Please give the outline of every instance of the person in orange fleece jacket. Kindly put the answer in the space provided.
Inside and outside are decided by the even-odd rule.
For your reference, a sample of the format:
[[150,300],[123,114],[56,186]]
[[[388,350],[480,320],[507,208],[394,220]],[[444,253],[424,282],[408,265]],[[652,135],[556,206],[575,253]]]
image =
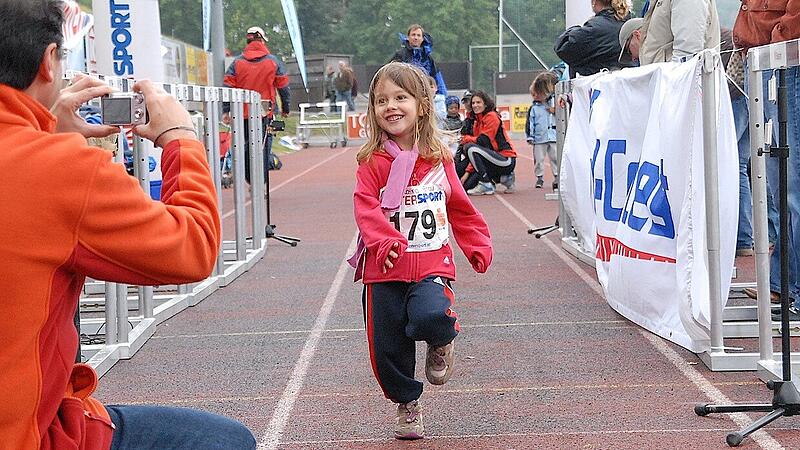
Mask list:
[[63,6],[61,0],[3,0],[0,4],[0,164],[2,201],[0,205],[0,376],[0,447],[4,449],[45,449],[116,450],[140,448],[181,449],[239,449],[256,448],[252,432],[234,420],[196,410],[150,406],[105,406],[91,397],[97,383],[97,375],[89,365],[73,364],[79,342],[73,319],[85,277],[132,284],[179,284],[200,280],[211,274],[220,244],[220,220],[214,187],[203,147],[194,134],[190,117],[177,101],[148,81],[137,82],[133,89],[144,94],[150,114],[150,123],[136,128],[136,133],[162,147],[163,186],[161,203],[150,200],[121,164],[114,164],[110,152],[89,146],[85,138],[108,136],[118,128],[86,124],[75,112],[81,104],[112,91],[109,87],[90,77],[79,77],[63,90],[62,44]]

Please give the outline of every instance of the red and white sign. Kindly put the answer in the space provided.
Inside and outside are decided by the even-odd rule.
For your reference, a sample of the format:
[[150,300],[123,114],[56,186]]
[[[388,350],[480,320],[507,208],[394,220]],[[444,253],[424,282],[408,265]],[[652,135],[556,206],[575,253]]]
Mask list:
[[348,139],[366,139],[366,113],[352,113],[347,115],[347,133]]

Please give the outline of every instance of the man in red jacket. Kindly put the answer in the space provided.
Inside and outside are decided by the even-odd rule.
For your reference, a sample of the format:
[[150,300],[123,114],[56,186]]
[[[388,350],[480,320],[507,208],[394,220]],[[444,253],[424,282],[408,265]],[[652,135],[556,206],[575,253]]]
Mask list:
[[91,396],[97,384],[96,372],[88,365],[73,363],[79,342],[73,320],[85,277],[131,284],[181,284],[203,279],[212,271],[220,244],[220,221],[215,193],[204,149],[194,134],[190,117],[177,101],[148,81],[137,82],[133,89],[145,95],[151,121],[134,131],[162,148],[163,188],[161,202],[153,202],[121,164],[114,164],[110,152],[87,145],[85,137],[117,134],[118,128],[86,124],[75,113],[81,104],[112,91],[107,85],[88,77],[79,77],[63,90],[63,3],[59,0],[3,0],[0,4],[0,162],[2,201],[0,205],[0,339],[0,447],[5,449],[92,450],[154,448],[187,449],[209,448],[226,449],[256,448],[252,434],[237,421],[191,409],[144,406],[105,406]]
[[[284,63],[267,49],[264,31],[259,27],[250,27],[246,33],[247,44],[243,52],[231,63],[224,77],[224,86],[255,91],[261,95],[262,102],[270,102],[270,109],[262,112],[262,128],[265,133],[265,141],[264,145],[265,153],[264,163],[265,177],[271,160],[272,135],[267,132],[269,124],[273,117],[272,110],[276,107],[275,96],[276,89],[281,99],[281,117],[287,117],[290,112],[290,99],[289,80]],[[245,120],[245,174],[247,182],[250,183],[249,154],[249,135],[248,120]],[[248,115],[248,105],[245,105],[244,115]]]

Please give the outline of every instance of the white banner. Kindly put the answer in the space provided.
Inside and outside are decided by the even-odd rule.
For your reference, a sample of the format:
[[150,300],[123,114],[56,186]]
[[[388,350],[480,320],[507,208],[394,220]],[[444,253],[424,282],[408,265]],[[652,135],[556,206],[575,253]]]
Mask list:
[[124,77],[144,78],[161,82],[165,80],[162,62],[159,5],[157,0],[93,0],[93,13],[95,17],[95,41],[98,70],[99,74]]
[[[573,80],[573,106],[564,148],[560,185],[564,205],[585,248],[595,249],[597,274],[609,305],[628,319],[649,330],[696,353],[708,351],[710,346],[708,265],[707,261],[700,63],[699,57],[685,63],[658,64]],[[729,96],[720,66],[717,71],[717,100],[720,237],[721,297],[726,302],[732,273],[738,217],[738,156]]]

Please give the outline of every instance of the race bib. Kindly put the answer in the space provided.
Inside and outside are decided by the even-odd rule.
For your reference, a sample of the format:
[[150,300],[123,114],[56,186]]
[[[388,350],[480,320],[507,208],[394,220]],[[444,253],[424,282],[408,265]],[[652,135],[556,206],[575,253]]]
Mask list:
[[389,220],[399,232],[403,234],[408,240],[407,252],[420,252],[438,250],[449,242],[449,231],[446,207],[446,197],[445,192],[441,186],[434,184],[427,184],[407,187],[402,198],[399,210],[389,214]]

